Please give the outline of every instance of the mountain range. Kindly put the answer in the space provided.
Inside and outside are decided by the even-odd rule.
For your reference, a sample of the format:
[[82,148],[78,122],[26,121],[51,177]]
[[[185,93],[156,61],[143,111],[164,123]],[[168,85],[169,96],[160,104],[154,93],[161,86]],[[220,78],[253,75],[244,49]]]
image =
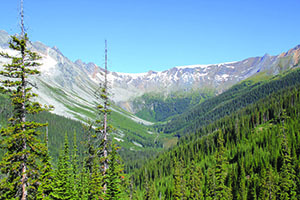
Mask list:
[[[269,75],[274,75],[280,72],[294,67],[298,65],[300,53],[300,46],[295,47],[279,55],[273,56],[266,54],[261,57],[252,57],[239,61],[225,63],[206,65],[202,65],[176,66],[168,70],[158,72],[152,71],[136,74],[113,72],[109,71],[108,76],[111,98],[113,102],[112,110],[120,115],[124,116],[140,124],[150,125],[158,121],[164,121],[177,114],[184,112],[187,108],[198,104],[206,98],[219,95],[234,85],[256,74],[261,73]],[[74,62],[69,59],[56,47],[49,47],[40,42],[31,42],[29,45],[30,49],[37,52],[42,56],[40,69],[41,75],[34,80],[38,86],[35,90],[39,96],[39,103],[55,106],[54,113],[65,117],[82,121],[86,121],[95,117],[95,113],[94,108],[99,100],[94,96],[95,92],[104,79],[104,68],[93,63],[85,63],[80,60]],[[8,44],[10,37],[8,33],[4,31],[0,31],[0,51],[12,53]],[[173,110],[168,109],[162,112],[166,112],[165,116],[159,117],[154,115],[168,106],[168,102],[173,105]],[[177,99],[182,100],[180,105],[182,109],[176,108],[177,104],[175,103]],[[0,58],[0,66],[8,62],[4,59]],[[154,100],[148,101],[149,97],[153,98],[155,96]],[[170,98],[175,100],[169,102]]]

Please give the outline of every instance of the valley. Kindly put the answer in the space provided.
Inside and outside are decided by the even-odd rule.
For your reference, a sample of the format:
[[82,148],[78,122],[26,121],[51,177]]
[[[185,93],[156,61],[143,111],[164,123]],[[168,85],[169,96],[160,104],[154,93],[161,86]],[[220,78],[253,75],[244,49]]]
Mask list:
[[[131,183],[137,188],[134,195],[136,199],[142,199],[149,194],[153,198],[173,199],[177,190],[188,190],[182,194],[189,198],[207,197],[214,188],[209,181],[216,178],[215,167],[222,167],[225,178],[222,183],[228,192],[229,198],[238,199],[240,193],[252,199],[264,192],[264,188],[258,188],[263,182],[266,171],[261,172],[260,168],[267,170],[266,166],[270,167],[277,178],[272,184],[280,186],[278,179],[281,175],[285,161],[276,145],[282,145],[289,150],[295,166],[300,161],[295,152],[299,151],[299,134],[298,129],[300,73],[299,65],[300,45],[277,56],[255,57],[236,62],[208,65],[199,65],[175,67],[169,70],[158,72],[151,71],[140,74],[130,74],[114,72],[108,72],[111,112],[107,120],[113,128],[108,137],[121,148],[118,152],[124,162],[124,172],[131,177]],[[48,128],[40,128],[41,132],[47,133],[48,148],[55,167],[59,167],[55,163],[59,162],[62,148],[66,145],[66,137],[70,142],[70,146],[76,146],[79,160],[84,161],[86,153],[85,145],[94,132],[95,122],[98,116],[97,107],[99,101],[96,94],[103,82],[104,69],[92,63],[86,64],[79,60],[72,62],[57,49],[48,47],[39,42],[30,44],[30,49],[42,55],[41,75],[33,79],[38,88],[32,88],[38,95],[37,100],[43,104],[55,106],[52,112],[43,112],[37,115],[29,115],[30,120],[48,124]],[[8,125],[6,119],[13,115],[8,95],[0,94],[0,124],[2,128]],[[7,47],[8,38],[6,32],[0,31],[1,51],[13,53]],[[282,130],[288,130],[288,143],[280,137]],[[202,188],[195,189],[192,185],[196,180]],[[6,59],[0,59],[0,64],[5,65]],[[247,175],[251,178],[245,180],[240,178]],[[5,151],[0,151],[0,157],[4,156]],[[285,125],[281,124],[281,120],[287,120]],[[71,141],[74,134],[78,140]],[[225,160],[225,165],[217,159]],[[300,185],[296,180],[295,187]],[[246,189],[239,184],[247,185]],[[299,173],[295,167],[295,175]],[[40,139],[47,137],[42,135]],[[232,171],[227,173],[225,169]]]
[[25,200],[277,200],[300,200],[300,54],[298,17],[300,1],[291,0],[281,1],[157,1],[63,1],[59,0],[43,1],[12,0],[1,2],[0,53],[0,199]]
[[[171,135],[177,134],[177,130],[170,128],[174,122],[183,129],[186,125],[178,123],[176,117],[181,118],[180,114],[187,115],[196,106],[215,96],[219,96],[214,104],[216,106],[222,100],[222,93],[241,81],[251,77],[268,77],[297,66],[299,59],[299,46],[274,57],[267,54],[262,57],[255,57],[235,62],[207,65],[182,66],[159,72],[150,71],[145,73],[135,74],[112,72],[108,72],[110,98],[112,102],[111,124],[117,129],[113,136],[121,146],[127,149],[136,149],[151,148],[157,145],[161,148]],[[85,123],[96,117],[95,108],[98,101],[95,97],[95,93],[104,79],[103,75],[104,69],[92,63],[85,63],[79,60],[72,62],[56,47],[51,48],[40,42],[32,42],[29,48],[39,53],[42,57],[41,75],[34,80],[39,88],[33,90],[39,95],[38,101],[46,105],[52,105],[56,108],[52,112],[58,115]],[[0,31],[1,42],[0,46],[2,51],[8,51],[9,35],[4,31]],[[240,86],[231,89],[232,94],[225,98],[229,99]],[[163,128],[159,125],[152,125],[157,122],[162,123]]]

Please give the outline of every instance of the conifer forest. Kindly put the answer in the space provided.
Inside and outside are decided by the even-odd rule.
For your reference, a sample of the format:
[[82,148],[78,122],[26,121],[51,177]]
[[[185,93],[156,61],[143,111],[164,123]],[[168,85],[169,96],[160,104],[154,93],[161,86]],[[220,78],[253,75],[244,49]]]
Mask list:
[[[35,78],[43,72],[38,69],[43,66],[40,55],[29,48],[30,37],[24,28],[24,16],[21,8],[21,32],[10,37],[9,50],[18,53],[0,52],[0,57],[7,62],[0,69],[0,199],[9,199],[98,200],[203,200],[264,200],[268,199],[293,200],[300,199],[300,70],[299,57],[294,66],[288,69],[283,67],[277,74],[260,73],[234,85],[220,94],[214,95],[210,92],[204,92],[181,97],[177,99],[171,97],[164,102],[157,96],[145,95],[135,102],[147,101],[156,106],[155,113],[144,108],[137,115],[157,121],[148,127],[148,132],[152,131],[164,135],[164,140],[155,139],[155,144],[150,144],[142,151],[127,150],[112,136],[117,128],[111,125],[113,103],[110,98],[110,87],[108,87],[108,70],[105,62],[103,82],[94,92],[98,100],[92,108],[96,114],[93,119],[83,122],[77,121],[51,113],[56,108],[51,105],[42,105],[38,100],[38,95],[33,91],[40,85],[36,85]],[[164,141],[174,142],[166,149]],[[107,62],[107,44],[105,43],[104,54]]]

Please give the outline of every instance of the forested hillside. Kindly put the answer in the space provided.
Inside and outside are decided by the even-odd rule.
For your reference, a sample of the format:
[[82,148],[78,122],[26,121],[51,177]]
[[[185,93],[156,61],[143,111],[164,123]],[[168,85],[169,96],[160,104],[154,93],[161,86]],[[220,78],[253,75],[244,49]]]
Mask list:
[[[299,69],[281,77],[277,76],[273,79],[285,84],[284,89],[279,90],[268,96],[259,100],[255,103],[251,104],[240,110],[200,128],[196,132],[183,137],[175,148],[158,156],[155,160],[150,161],[133,174],[133,182],[137,189],[136,199],[254,199],[300,199],[300,181],[300,152],[300,81],[295,75],[299,73]],[[264,91],[269,92],[273,87],[264,87]],[[295,83],[289,87],[290,81]],[[271,86],[269,82],[264,86]]]
[[188,133],[192,133],[198,130],[201,126],[209,124],[220,118],[235,112],[240,109],[252,103],[254,103],[278,90],[291,86],[298,85],[300,78],[300,71],[297,67],[295,69],[279,74],[273,77],[266,74],[265,72],[256,74],[256,75],[234,86],[225,92],[202,103],[190,109],[185,111],[182,115],[172,118],[168,123],[161,126],[160,125],[156,126],[157,131],[162,131],[165,133],[175,133],[178,135],[183,135]]
[[[113,117],[112,122],[113,126],[122,131],[127,141],[135,141],[144,146],[142,147],[136,146],[136,149],[130,149],[130,145],[127,143],[122,141],[114,140],[121,148],[119,151],[125,163],[131,163],[131,165],[140,166],[145,159],[155,156],[162,148],[162,143],[158,134],[155,133],[149,134],[145,126],[135,123],[123,115],[116,113],[112,113]],[[48,143],[49,151],[54,163],[58,161],[60,149],[63,147],[65,133],[67,133],[71,146],[73,142],[72,136],[76,133],[77,139],[78,155],[80,159],[83,157],[84,148],[83,141],[87,141],[87,132],[89,128],[89,125],[48,112],[43,112],[36,115],[29,116],[30,119],[39,122],[43,123],[47,122],[49,126],[41,131],[45,133],[41,137],[43,140],[47,131],[48,135]],[[12,113],[11,103],[7,96],[0,94],[0,127],[6,127],[8,118],[11,117]],[[113,133],[109,136],[111,140],[115,137],[119,137],[118,134]],[[2,157],[3,153],[0,149],[0,158]]]
[[[84,134],[85,132],[83,126],[80,122],[72,120],[47,112],[43,112],[38,114],[38,116],[30,116],[31,120],[37,121],[43,123],[47,122],[50,125],[46,128],[41,129],[44,133],[48,132],[48,144],[51,157],[56,161],[57,161],[59,154],[60,148],[64,147],[63,146],[64,137],[65,133],[68,133],[70,141],[72,141],[73,134],[76,133],[78,139],[78,144],[76,145],[80,147],[80,151],[82,154],[83,147],[79,143],[85,140]],[[1,118],[0,125],[6,128],[7,124],[7,119],[12,116],[12,112],[11,103],[7,96],[0,95],[0,120]],[[45,135],[41,135],[41,139],[44,139]]]
[[[223,62],[232,58],[227,52],[237,54],[235,58],[240,58],[246,50],[260,52],[275,38],[271,49],[280,48],[288,44],[282,34],[286,34],[285,22],[297,17],[296,5],[286,1],[281,4],[255,3],[247,4],[214,2],[210,3],[162,3],[158,1],[140,2],[104,2],[67,3],[59,4],[54,0],[49,4],[42,1],[38,4],[26,0],[18,0],[20,4],[18,8],[19,32],[12,35],[0,30],[0,200],[191,200],[261,200],[272,199],[293,200],[300,199],[300,45],[283,53],[272,56],[255,57],[233,62]],[[99,61],[99,39],[103,38],[106,33],[112,41],[110,46],[104,41],[104,63],[101,67],[94,63],[79,60],[72,62],[77,50],[84,60],[96,52]],[[14,30],[11,24],[15,23],[10,6],[16,2],[3,1],[2,17],[4,29]],[[56,46],[50,47],[40,42],[33,42],[29,39],[27,27],[33,27],[33,38],[38,37],[50,44],[55,43],[70,48],[68,58]],[[146,62],[152,65],[176,66],[168,70],[128,73],[131,69],[140,70]],[[219,64],[177,66],[175,62],[185,64],[201,61],[208,62],[209,58]],[[31,16],[30,25],[26,25],[27,10]],[[237,24],[246,26],[241,28],[243,35],[235,29]],[[215,10],[213,18],[206,17],[211,10]],[[275,23],[281,24],[277,30],[270,26]],[[293,32],[298,34],[297,25],[293,24]],[[256,32],[260,32],[260,38],[251,36]],[[122,71],[109,71],[111,60],[114,70]],[[290,33],[289,40],[298,38]],[[262,21],[269,21],[261,26],[256,26]],[[24,1],[31,9],[24,9]],[[267,10],[267,17],[259,16]],[[223,14],[224,9],[229,14],[230,18]],[[276,8],[282,8],[284,12],[277,12]],[[220,30],[227,34],[219,34]]]
[[197,91],[183,92],[174,93],[166,97],[162,94],[158,93],[149,93],[145,94],[140,97],[136,98],[133,102],[133,106],[137,110],[136,115],[141,118],[149,121],[156,122],[166,121],[170,117],[184,113],[185,111],[202,102],[209,97],[214,96],[212,91],[201,92]]

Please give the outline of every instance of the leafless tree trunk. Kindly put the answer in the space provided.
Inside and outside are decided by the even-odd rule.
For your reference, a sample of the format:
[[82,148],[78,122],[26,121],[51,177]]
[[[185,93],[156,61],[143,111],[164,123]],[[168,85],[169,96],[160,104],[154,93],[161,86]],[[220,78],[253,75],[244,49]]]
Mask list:
[[[26,100],[26,87],[25,68],[25,63],[24,65],[25,59],[25,49],[23,49],[21,50],[22,54],[22,68],[21,83],[22,81],[21,88],[21,93],[23,101],[22,102],[22,108],[21,106],[22,112],[21,119],[22,127],[22,131],[25,132],[26,112],[25,102]],[[21,165],[22,167],[22,176],[21,180],[22,190],[22,200],[26,200],[27,198],[27,164],[26,166],[27,155],[24,154],[22,157],[22,161],[23,161]],[[24,41],[26,41],[25,37],[24,22],[24,21],[23,0],[21,0],[21,9],[20,13],[21,19],[21,36]],[[27,149],[26,138],[24,135],[22,143],[22,149],[25,150]]]

